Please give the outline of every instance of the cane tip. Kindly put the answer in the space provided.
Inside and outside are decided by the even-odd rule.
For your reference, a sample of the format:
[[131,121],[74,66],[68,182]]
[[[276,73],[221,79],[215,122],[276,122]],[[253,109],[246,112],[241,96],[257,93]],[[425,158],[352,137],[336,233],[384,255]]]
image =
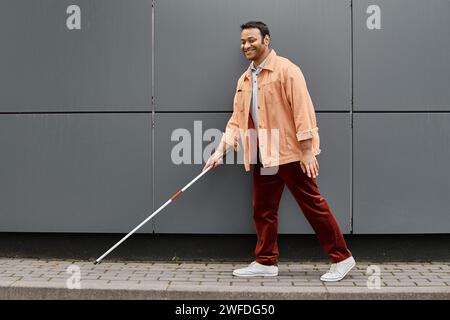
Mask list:
[[99,262],[97,261],[95,261],[94,264],[95,265],[99,264]]

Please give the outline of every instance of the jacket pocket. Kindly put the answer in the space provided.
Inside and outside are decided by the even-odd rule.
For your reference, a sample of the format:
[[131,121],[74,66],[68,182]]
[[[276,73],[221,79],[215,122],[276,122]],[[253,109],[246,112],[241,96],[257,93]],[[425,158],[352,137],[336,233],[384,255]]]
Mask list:
[[241,113],[244,111],[244,93],[241,88],[236,91],[235,105],[235,109]]

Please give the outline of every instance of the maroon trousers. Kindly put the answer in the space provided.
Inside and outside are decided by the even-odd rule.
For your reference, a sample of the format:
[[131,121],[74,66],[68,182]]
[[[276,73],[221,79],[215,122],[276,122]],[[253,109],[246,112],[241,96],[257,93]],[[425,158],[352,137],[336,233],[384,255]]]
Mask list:
[[255,252],[257,262],[266,265],[274,265],[278,263],[279,254],[277,241],[278,233],[278,209],[285,183],[299,205],[303,213],[315,232],[322,247],[333,263],[344,260],[352,255],[348,249],[341,231],[325,199],[321,195],[317,185],[317,179],[308,177],[302,170],[298,161],[279,166],[277,174],[270,175],[261,174],[262,164],[258,161],[253,170],[253,215],[257,236],[257,241]]

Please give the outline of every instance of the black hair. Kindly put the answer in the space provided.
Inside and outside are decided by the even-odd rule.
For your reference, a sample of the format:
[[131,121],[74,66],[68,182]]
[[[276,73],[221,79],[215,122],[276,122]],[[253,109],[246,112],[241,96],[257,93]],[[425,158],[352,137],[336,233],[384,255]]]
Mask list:
[[241,31],[245,29],[255,28],[259,29],[262,36],[262,41],[264,41],[265,36],[268,35],[269,35],[270,38],[270,32],[268,27],[264,22],[258,21],[250,21],[241,25]]

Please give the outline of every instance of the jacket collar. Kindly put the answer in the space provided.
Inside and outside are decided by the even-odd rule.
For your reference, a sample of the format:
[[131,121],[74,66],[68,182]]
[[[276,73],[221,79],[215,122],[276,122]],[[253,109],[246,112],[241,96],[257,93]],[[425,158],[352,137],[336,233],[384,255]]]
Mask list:
[[[271,49],[271,51],[267,57],[266,58],[264,66],[263,65],[262,69],[266,69],[270,71],[273,71],[274,69],[275,58],[277,55],[274,49]],[[251,79],[252,75],[252,67],[253,61],[249,66],[245,73],[245,78],[250,79]]]

